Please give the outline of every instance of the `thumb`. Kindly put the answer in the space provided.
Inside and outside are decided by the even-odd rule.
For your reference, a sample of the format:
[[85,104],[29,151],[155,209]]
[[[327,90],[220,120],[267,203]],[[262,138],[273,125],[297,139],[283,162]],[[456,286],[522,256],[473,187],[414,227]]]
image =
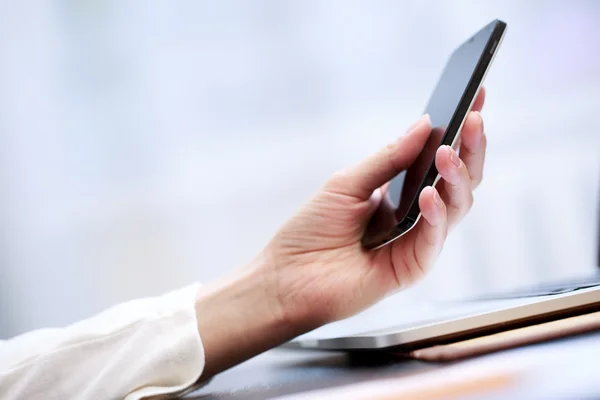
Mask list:
[[407,168],[413,163],[424,146],[431,131],[431,122],[428,114],[425,114],[410,128],[404,136],[353,166],[337,174],[329,181],[328,186],[337,193],[357,198],[364,201],[368,200],[376,189],[380,187]]

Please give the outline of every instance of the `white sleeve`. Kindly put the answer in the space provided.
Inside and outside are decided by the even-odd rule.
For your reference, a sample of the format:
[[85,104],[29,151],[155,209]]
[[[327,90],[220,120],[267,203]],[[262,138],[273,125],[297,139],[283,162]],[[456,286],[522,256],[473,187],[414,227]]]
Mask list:
[[46,329],[33,331],[0,343],[0,399],[51,399],[123,399],[132,400],[167,394],[177,394],[187,391],[197,383],[204,367],[204,352],[198,331],[195,307],[195,300],[199,285],[194,285],[161,296],[130,301],[113,307],[91,318],[60,329]]

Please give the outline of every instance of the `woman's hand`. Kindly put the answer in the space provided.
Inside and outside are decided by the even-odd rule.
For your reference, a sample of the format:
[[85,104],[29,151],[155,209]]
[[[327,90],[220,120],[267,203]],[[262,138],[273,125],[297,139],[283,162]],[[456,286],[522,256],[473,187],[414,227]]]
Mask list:
[[281,228],[265,250],[265,275],[275,288],[272,296],[278,300],[281,311],[290,321],[301,321],[311,327],[348,317],[373,304],[389,293],[412,284],[425,274],[440,253],[448,231],[461,220],[471,207],[473,200],[472,192],[481,180],[486,144],[480,112],[484,98],[483,90],[463,126],[459,154],[447,146],[438,149],[435,162],[442,178],[436,188],[428,187],[421,192],[419,201],[422,217],[414,229],[390,244],[374,251],[365,250],[361,245],[361,238],[367,223],[381,200],[381,187],[401,171],[407,169],[418,155],[431,131],[431,124],[428,116],[421,117],[401,138],[354,166],[335,174],[298,213]]
[[201,293],[198,302],[199,329],[206,349],[207,367],[213,373],[321,325],[350,316],[368,307],[392,292],[412,284],[425,274],[440,253],[449,230],[461,220],[471,207],[473,200],[472,192],[481,181],[486,143],[480,112],[485,96],[482,89],[463,125],[459,153],[446,146],[438,149],[435,162],[442,179],[435,188],[427,187],[420,193],[419,202],[422,216],[416,227],[394,242],[377,250],[369,251],[362,248],[361,239],[365,228],[381,199],[381,187],[400,172],[408,168],[418,155],[431,131],[429,116],[423,116],[402,137],[356,165],[335,174],[309,202],[281,228],[249,268]]

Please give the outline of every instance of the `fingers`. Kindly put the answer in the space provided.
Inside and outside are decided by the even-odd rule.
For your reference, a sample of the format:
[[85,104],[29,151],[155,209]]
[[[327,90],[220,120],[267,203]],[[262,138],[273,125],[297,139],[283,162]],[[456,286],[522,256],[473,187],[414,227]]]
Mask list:
[[409,129],[406,135],[354,166],[347,169],[335,175],[327,184],[328,188],[338,193],[365,200],[369,199],[375,190],[393,178],[412,164],[422,149],[431,131],[431,122],[428,115],[424,115]]
[[459,153],[461,158],[465,164],[471,178],[471,188],[474,189],[478,186],[482,179],[487,141],[484,131],[483,121],[480,112],[473,112],[468,115],[461,133],[461,143]]
[[484,105],[485,99],[485,93],[486,95],[485,88],[481,86],[471,108],[471,111],[475,111],[480,112],[482,109]]
[[449,225],[452,226],[462,218],[468,211],[471,207],[473,202],[472,187],[470,176],[465,164],[459,157],[457,153],[449,146],[442,146],[437,151],[435,163],[438,170],[443,180],[442,191],[442,197],[448,209],[448,213]]
[[[419,206],[422,214],[422,218],[416,227],[414,247],[414,261],[418,269],[420,274],[424,274],[433,263],[439,254],[447,235],[448,226],[447,211],[446,207],[435,187],[427,186],[421,193],[419,197]],[[414,280],[420,277],[413,276]]]

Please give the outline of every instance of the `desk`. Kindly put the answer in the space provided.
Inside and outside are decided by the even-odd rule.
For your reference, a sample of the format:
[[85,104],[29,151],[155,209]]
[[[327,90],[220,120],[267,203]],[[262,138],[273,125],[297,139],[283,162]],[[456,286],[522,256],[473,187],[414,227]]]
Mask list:
[[405,380],[428,374],[442,375],[450,369],[470,364],[475,368],[481,363],[488,365],[496,364],[505,366],[530,365],[526,379],[522,379],[518,384],[500,392],[489,394],[484,398],[537,398],[541,399],[600,398],[600,332],[589,334],[514,349],[454,363],[437,364],[411,360],[395,361],[385,357],[356,357],[337,352],[321,352],[280,349],[274,349],[227,371],[216,377],[206,387],[188,396],[193,399],[249,399],[266,399],[289,394],[306,392],[317,389],[341,387],[359,382],[370,382],[392,378],[396,380]]

